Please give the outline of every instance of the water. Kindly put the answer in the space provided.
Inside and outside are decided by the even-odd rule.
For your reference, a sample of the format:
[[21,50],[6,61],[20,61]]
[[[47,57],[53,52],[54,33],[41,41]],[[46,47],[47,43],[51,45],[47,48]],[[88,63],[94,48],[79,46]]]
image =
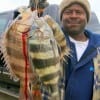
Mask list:
[[7,23],[7,20],[2,18],[1,20],[0,18],[0,34],[3,32]]

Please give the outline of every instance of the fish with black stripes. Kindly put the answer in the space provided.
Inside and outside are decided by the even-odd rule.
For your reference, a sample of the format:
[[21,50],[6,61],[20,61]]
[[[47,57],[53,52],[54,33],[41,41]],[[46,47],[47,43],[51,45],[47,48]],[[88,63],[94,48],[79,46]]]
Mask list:
[[64,60],[64,56],[68,56],[70,50],[66,42],[65,36],[64,35],[59,26],[50,16],[38,17],[36,11],[32,11],[31,12],[29,8],[23,11],[11,24],[7,29],[5,32],[3,39],[3,47],[0,49],[2,50],[4,54],[4,58],[6,62],[7,67],[13,77],[17,77],[20,81],[20,87],[19,100],[46,100],[62,100],[64,92],[61,88],[61,87],[65,88],[59,84],[63,77],[63,67],[62,63]]

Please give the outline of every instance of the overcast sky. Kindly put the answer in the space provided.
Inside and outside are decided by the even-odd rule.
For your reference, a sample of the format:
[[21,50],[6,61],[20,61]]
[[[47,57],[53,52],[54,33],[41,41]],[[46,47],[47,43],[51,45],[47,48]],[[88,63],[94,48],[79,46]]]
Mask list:
[[[17,8],[23,6],[27,6],[29,4],[29,0],[1,0],[0,7],[0,12],[2,12],[16,9]],[[89,0],[91,5],[92,10],[96,12],[100,19],[100,6],[99,8],[100,4],[100,0]],[[61,1],[62,0],[46,0],[51,4],[59,4]],[[85,0],[84,1],[85,3]]]
[[[17,9],[16,8],[21,6],[28,5],[29,4],[29,0],[1,0],[0,7],[0,12],[9,10],[13,9]],[[99,8],[100,2],[100,0],[89,0],[91,4],[93,10],[95,10],[99,12],[100,12],[100,6]],[[46,0],[51,4],[59,4],[61,1],[62,0]],[[84,1],[85,1],[86,0],[84,0]]]

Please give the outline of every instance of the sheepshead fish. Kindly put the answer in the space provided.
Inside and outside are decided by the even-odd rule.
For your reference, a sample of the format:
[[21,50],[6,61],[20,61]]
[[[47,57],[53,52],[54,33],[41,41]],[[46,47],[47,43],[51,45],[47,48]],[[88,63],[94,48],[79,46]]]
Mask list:
[[4,54],[4,58],[6,62],[7,67],[12,76],[16,78],[17,77],[20,81],[20,85],[19,100],[63,100],[63,94],[62,90],[59,85],[60,82],[63,77],[63,67],[61,62],[64,60],[64,56],[67,55],[68,57],[69,53],[69,49],[66,42],[64,35],[56,22],[49,16],[42,17],[38,18],[37,13],[36,11],[30,11],[30,9],[25,9],[11,24],[7,29],[5,32],[3,39],[3,45],[2,50]]
[[8,69],[10,73],[12,78],[17,81],[18,80],[20,80],[20,85],[19,96],[19,100],[33,100],[31,99],[30,86],[30,80],[33,80],[34,79],[34,75],[33,75],[34,73],[32,72],[31,65],[29,63],[28,55],[27,50],[28,46],[27,44],[28,36],[31,24],[30,20],[28,19],[31,18],[31,14],[32,14],[28,8],[25,13],[21,13],[11,24],[6,30],[4,35],[2,39],[3,42],[2,49],[4,57],[7,67],[7,69]]
[[[68,47],[67,49],[65,38],[59,27],[55,21],[49,16],[45,16],[43,19],[43,17],[35,19],[34,22],[34,23],[31,28],[29,42],[29,55],[31,64],[33,68],[33,70],[37,75],[40,82],[40,87],[42,90],[42,98],[46,98],[46,100],[63,100],[61,94],[61,90],[58,85],[60,84],[58,84],[63,76],[63,66],[61,64],[61,60],[62,60],[64,55],[68,55]],[[33,87],[35,86],[34,84]],[[59,51],[60,49],[60,53]]]

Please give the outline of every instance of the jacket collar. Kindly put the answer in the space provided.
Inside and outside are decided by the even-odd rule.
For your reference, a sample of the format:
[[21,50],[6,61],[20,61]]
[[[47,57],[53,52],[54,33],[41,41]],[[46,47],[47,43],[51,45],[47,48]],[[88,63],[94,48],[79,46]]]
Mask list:
[[[100,46],[100,35],[95,33],[93,33],[90,31],[85,29],[84,32],[89,39],[90,41],[90,45],[94,46],[94,48],[98,48],[96,47]],[[69,45],[70,43],[70,42],[66,29],[65,31],[63,27],[62,29],[65,35],[68,42]],[[98,39],[98,37],[99,37],[99,38]]]
[[[89,43],[87,48],[84,54],[81,58],[78,64],[77,62],[76,59],[76,53],[72,53],[72,56],[74,57],[71,57],[72,61],[77,63],[77,65],[76,63],[76,68],[74,69],[76,69],[82,66],[87,63],[87,62],[93,58],[97,55],[97,48],[100,47],[100,41],[99,43],[100,39],[99,41],[100,37],[99,35],[99,37],[95,34],[94,34],[91,32],[87,30],[84,31],[84,32],[89,39]],[[68,36],[66,32],[63,30],[64,34],[65,32],[66,39],[68,42],[69,47],[73,50],[74,48],[74,46],[72,42],[70,41]],[[74,54],[74,55],[73,56],[73,54]]]

